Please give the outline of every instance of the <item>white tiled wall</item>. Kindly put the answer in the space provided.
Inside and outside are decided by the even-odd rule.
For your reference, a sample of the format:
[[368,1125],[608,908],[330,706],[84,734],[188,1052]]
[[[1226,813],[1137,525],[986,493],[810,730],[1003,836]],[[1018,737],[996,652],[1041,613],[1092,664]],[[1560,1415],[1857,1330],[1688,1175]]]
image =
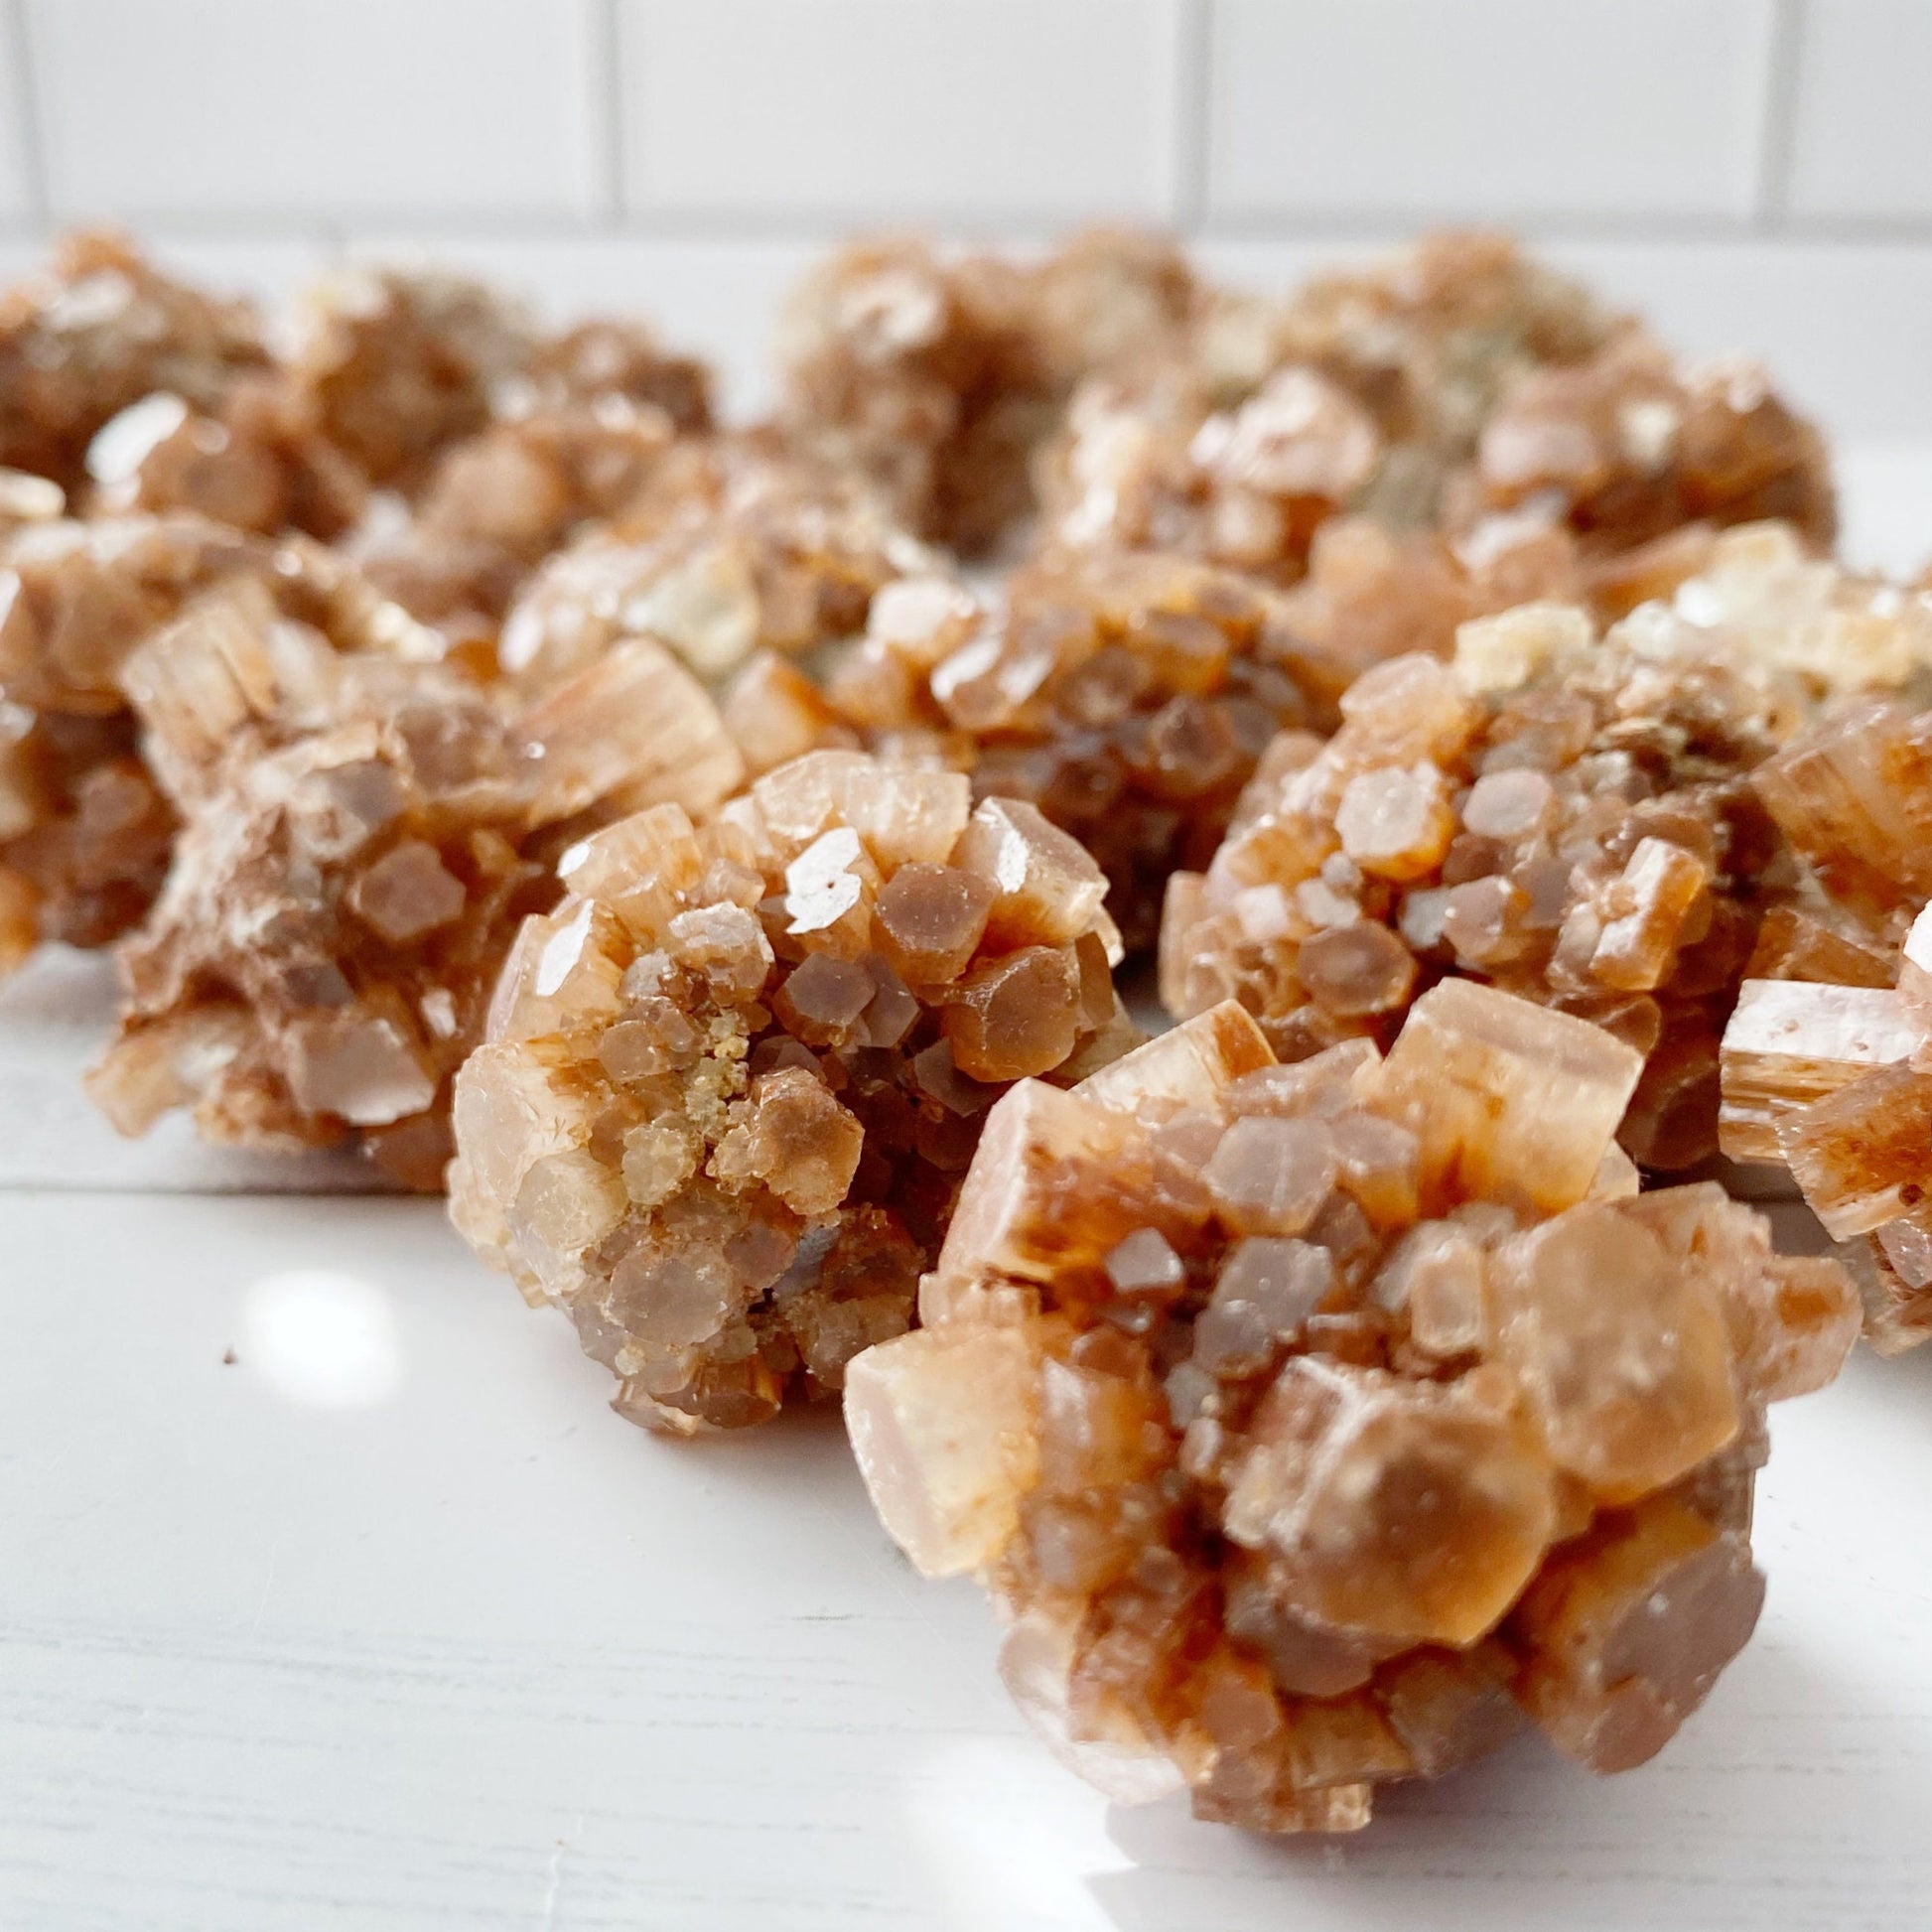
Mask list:
[[1211,13],[1205,201],[1210,216],[1271,219],[1330,212],[1444,216],[1506,209],[1526,215],[1748,218],[1755,208],[1773,23],[1770,0],[1220,0]]
[[419,247],[527,283],[557,307],[635,306],[725,358],[748,401],[774,297],[813,249],[854,226],[918,223],[961,234],[1033,239],[1093,215],[1128,215],[1178,227],[1229,273],[1268,283],[1443,219],[1515,225],[1647,307],[1693,350],[1740,345],[1766,354],[1832,427],[1865,440],[1932,436],[1932,0],[0,0],[0,269],[12,270],[63,222],[107,217],[136,226],[192,270],[273,294],[337,250]]

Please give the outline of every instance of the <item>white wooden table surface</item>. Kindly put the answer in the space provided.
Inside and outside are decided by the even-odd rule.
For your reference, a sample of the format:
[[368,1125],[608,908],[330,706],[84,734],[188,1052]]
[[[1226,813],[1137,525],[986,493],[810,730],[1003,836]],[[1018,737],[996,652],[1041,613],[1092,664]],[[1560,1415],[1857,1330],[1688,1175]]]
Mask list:
[[[1648,1768],[1599,1783],[1527,1740],[1453,1781],[1393,1791],[1365,1835],[1273,1845],[1191,1822],[1179,1806],[1112,1810],[1037,1749],[993,1680],[993,1623],[971,1587],[920,1585],[875,1526],[829,1414],[695,1448],[646,1438],[603,1407],[609,1385],[565,1331],[473,1262],[428,1201],[341,1197],[341,1167],[272,1168],[211,1157],[179,1135],[129,1150],[97,1126],[70,1083],[95,1042],[108,982],[92,963],[53,957],[0,994],[0,1927],[6,1932],[292,1932],[292,1928],[623,1928],[625,1932],[1275,1932],[1659,1928],[1661,1932],[1921,1932],[1932,1920],[1932,1354],[1859,1361],[1836,1389],[1778,1411],[1756,1541],[1771,1592],[1758,1636],[1679,1739]],[[1932,453],[1872,451],[1847,463],[1854,550],[1902,568],[1932,546]]]

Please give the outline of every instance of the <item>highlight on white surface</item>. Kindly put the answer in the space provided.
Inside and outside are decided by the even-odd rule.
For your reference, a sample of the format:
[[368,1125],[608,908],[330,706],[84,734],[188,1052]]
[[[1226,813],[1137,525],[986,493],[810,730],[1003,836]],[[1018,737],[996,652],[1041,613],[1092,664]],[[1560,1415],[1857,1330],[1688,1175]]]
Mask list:
[[369,1407],[390,1399],[402,1385],[403,1359],[397,1323],[386,1292],[375,1283],[348,1273],[318,1269],[281,1272],[261,1278],[246,1290],[242,1307],[240,1361],[260,1374],[279,1395],[292,1402],[322,1408]]

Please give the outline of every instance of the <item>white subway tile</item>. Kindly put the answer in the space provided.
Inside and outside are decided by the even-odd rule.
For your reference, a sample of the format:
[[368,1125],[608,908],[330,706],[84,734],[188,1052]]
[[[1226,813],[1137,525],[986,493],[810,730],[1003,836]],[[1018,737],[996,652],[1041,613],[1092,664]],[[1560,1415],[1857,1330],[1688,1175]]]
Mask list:
[[1769,57],[1770,0],[1212,0],[1207,204],[1210,216],[1399,212],[1498,218],[1541,214],[1744,215],[1753,206]]
[[59,215],[322,216],[387,209],[434,213],[584,213],[594,206],[596,163],[591,125],[590,0],[26,0],[51,198]]
[[1932,216],[1932,114],[1928,114],[1928,88],[1932,86],[1932,6],[1925,0],[1812,0],[1802,11],[1794,123],[1791,134],[1788,205],[1793,212],[1811,215],[1864,217]]
[[624,186],[630,209],[758,219],[830,214],[858,219],[956,215],[970,219],[1169,212],[1174,182],[1174,58],[1179,0],[621,0]]

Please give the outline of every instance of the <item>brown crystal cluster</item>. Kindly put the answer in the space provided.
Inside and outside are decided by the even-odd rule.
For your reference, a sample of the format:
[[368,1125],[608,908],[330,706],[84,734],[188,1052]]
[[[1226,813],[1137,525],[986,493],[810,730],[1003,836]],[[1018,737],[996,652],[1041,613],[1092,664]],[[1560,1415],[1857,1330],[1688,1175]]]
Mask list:
[[[667,644],[709,685],[723,690],[760,653],[812,665],[814,654],[864,631],[874,596],[900,575],[941,570],[941,559],[888,516],[870,486],[849,473],[790,449],[767,431],[681,441],[666,454],[636,496],[545,562],[515,600],[503,623],[497,654],[504,672],[531,689],[578,670],[626,635],[650,635]],[[759,770],[807,748],[810,738],[772,756],[764,749],[778,722],[758,694],[773,673],[766,665],[752,680],[740,721],[746,755]],[[809,682],[802,668],[780,682]]]
[[1323,720],[1332,708],[1313,669],[1301,663],[1268,587],[1179,557],[1063,555],[1018,570],[998,592],[977,597],[948,577],[906,577],[874,598],[865,633],[813,679],[773,657],[756,661],[727,699],[726,717],[754,764],[766,764],[811,745],[860,744],[897,759],[966,770],[978,794],[1023,798],[1089,848],[1110,881],[1109,906],[1132,947],[1153,941],[1163,880],[1181,861],[1205,862],[1262,748],[1282,723]]
[[1032,508],[1031,462],[1058,421],[1072,387],[1090,369],[1136,358],[1181,328],[1205,298],[1183,258],[1169,245],[1145,236],[1099,231],[1081,236],[1037,265],[986,254],[949,257],[914,239],[864,244],[845,250],[808,278],[789,304],[779,343],[786,383],[781,421],[801,445],[870,477],[907,527],[966,552],[987,550]]
[[1444,1774],[1491,1749],[1527,1720],[1583,1764],[1607,1772],[1645,1761],[1667,1741],[1750,1633],[1763,1591],[1748,1549],[1753,1478],[1765,1455],[1764,1405],[1830,1381],[1857,1332],[1857,1295],[1834,1261],[1774,1257],[1763,1221],[1709,1182],[1643,1193],[1612,1138],[1642,1062],[1607,1032],[1477,983],[1446,982],[1417,1003],[1386,1058],[1364,1039],[1283,1066],[1240,1007],[1217,1007],[1070,1089],[1024,1082],[994,1106],[920,1310],[924,1327],[866,1351],[847,1369],[845,1411],[862,1471],[887,1526],[924,1574],[979,1571],[1008,1618],[1002,1673],[1025,1714],[1071,1766],[1126,1803],[1186,1789],[1199,1816],[1277,1833],[1360,1828],[1384,1782]]
[[126,996],[117,1034],[87,1084],[122,1132],[141,1133],[166,1109],[189,1105],[205,1139],[274,1150],[351,1142],[408,1185],[438,1187],[448,1154],[449,1082],[477,1039],[498,971],[521,919],[555,901],[554,851],[577,827],[665,798],[707,809],[733,788],[742,766],[704,693],[660,646],[633,641],[533,706],[515,707],[449,669],[373,643],[400,614],[339,565],[337,579],[268,585],[249,577],[210,590],[139,646],[123,673],[145,731],[147,761],[182,820],[165,887],[118,958]]
[[1024,803],[988,798],[974,807],[965,777],[829,751],[771,770],[706,821],[668,803],[608,826],[563,857],[564,901],[524,927],[498,989],[487,1036],[456,1080],[452,1216],[479,1252],[571,1316],[587,1351],[620,1376],[619,1409],[638,1422],[679,1433],[761,1422],[790,1394],[838,1389],[851,1356],[909,1323],[917,1276],[931,1263],[988,1106],[1018,1078],[1075,1079],[1136,1039],[1112,989],[1113,932],[1100,905],[1106,883],[1089,855]]
[[1436,522],[1447,483],[1472,461],[1481,430],[1503,397],[1535,370],[1583,361],[1619,326],[1580,287],[1497,236],[1449,234],[1430,238],[1380,266],[1319,277],[1282,302],[1217,293],[1197,306],[1193,325],[1130,366],[1100,369],[1072,400],[1064,432],[1041,454],[1042,499],[1060,541],[1176,549],[1291,580],[1301,571],[1313,530],[1338,507],[1356,506],[1399,528]]
[[1722,621],[1727,606],[1714,581],[1691,580],[1674,608],[1650,603],[1602,635],[1579,606],[1538,602],[1462,625],[1452,663],[1415,655],[1391,660],[1357,680],[1342,699],[1343,726],[1326,744],[1290,732],[1270,747],[1227,839],[1204,874],[1174,876],[1163,935],[1163,1000],[1181,1018],[1232,997],[1257,1016],[1280,1054],[1292,1060],[1355,1035],[1388,1041],[1417,995],[1447,974],[1480,978],[1604,1026],[1645,1055],[1645,1071],[1620,1134],[1626,1150],[1645,1167],[1681,1171],[1717,1151],[1719,1040],[1769,908],[1789,897],[1794,870],[1751,774],[1803,722],[1797,648],[1781,628],[1764,641],[1726,622],[1694,623],[1685,609]]
[[236,379],[267,366],[260,322],[248,304],[218,300],[176,283],[150,266],[122,239],[104,233],[77,233],[61,242],[48,269],[13,286],[0,301],[0,465],[48,478],[72,493],[86,486],[88,448],[97,432],[123,409],[158,391],[172,394],[192,408],[214,407]]
[[[65,245],[49,274],[14,289],[0,314],[0,393],[10,434],[0,454],[25,467],[0,481],[0,970],[17,965],[43,936],[98,946],[140,919],[168,871],[177,805],[149,767],[122,671],[144,640],[213,583],[252,576],[317,634],[427,660],[462,655],[483,672],[493,669],[497,622],[520,580],[580,525],[629,504],[679,436],[709,427],[709,392],[703,365],[665,352],[642,326],[601,322],[542,337],[489,291],[453,277],[358,271],[312,293],[287,352],[272,356],[251,310],[179,288],[114,239],[83,235]],[[308,608],[324,578],[358,608],[318,619]],[[365,566],[360,576],[300,533],[335,542]],[[436,626],[420,630],[390,597]]]
[[[82,945],[105,945],[142,916],[166,873],[175,813],[147,766],[126,686],[126,665],[143,638],[209,587],[238,576],[274,577],[279,562],[270,545],[189,515],[71,520],[55,515],[25,516],[0,541],[0,972],[18,965],[43,936]],[[314,564],[323,553],[292,547],[278,560],[291,571]],[[16,500],[32,496],[23,476],[7,491]],[[58,511],[58,490],[38,507]]]
[[513,371],[488,385],[489,417],[472,433],[444,444],[404,518],[370,518],[351,546],[377,584],[458,645],[472,644],[487,658],[508,606],[536,567],[587,527],[603,526],[636,505],[681,438],[701,436],[711,428],[709,375],[702,362],[667,352],[643,325],[601,320],[528,344]]
[[1754,778],[1765,805],[1808,868],[1801,891],[1762,938],[1723,1041],[1723,1145],[1735,1160],[1782,1163],[1852,1266],[1865,1295],[1867,1333],[1887,1353],[1932,1335],[1932,713],[1868,699],[1824,722],[1762,766]]
[[1291,581],[1303,571],[1313,535],[1338,508],[1358,508],[1396,529],[1436,525],[1468,532],[1499,509],[1574,532],[1592,555],[1611,555],[1694,526],[1783,517],[1820,545],[1835,531],[1834,501],[1823,439],[1778,397],[1761,369],[1737,361],[1687,370],[1638,324],[1607,314],[1583,289],[1496,236],[1441,235],[1370,271],[1319,278],[1283,304],[1220,297],[1185,334],[1170,334],[1166,355],[1099,374],[1072,399],[1065,429],[1041,458],[1047,521],[1059,541],[1175,549]]
[[1593,548],[1618,551],[1699,522],[1726,525],[1776,518],[1787,522],[1812,543],[1828,547],[1836,532],[1835,500],[1824,438],[1780,398],[1762,367],[1739,358],[1685,368],[1648,332],[1633,328],[1619,334],[1582,363],[1536,370],[1514,387],[1483,427],[1474,471],[1457,482],[1464,502],[1489,509],[1531,505],[1560,518]]

